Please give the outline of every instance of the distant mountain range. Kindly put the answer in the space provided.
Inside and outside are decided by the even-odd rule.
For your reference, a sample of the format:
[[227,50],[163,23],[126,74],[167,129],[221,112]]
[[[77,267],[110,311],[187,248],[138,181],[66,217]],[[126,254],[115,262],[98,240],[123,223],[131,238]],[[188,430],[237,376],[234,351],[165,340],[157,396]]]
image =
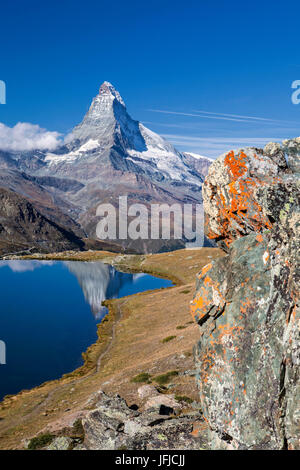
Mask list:
[[[96,209],[99,204],[108,202],[118,207],[118,197],[127,195],[129,204],[138,202],[143,204],[160,203],[202,203],[201,187],[212,160],[196,154],[180,152],[164,139],[130,117],[123,100],[117,90],[109,82],[104,82],[81,123],[74,128],[61,145],[54,151],[9,152],[0,150],[0,188],[8,190],[11,198],[14,192],[19,196],[14,199],[21,212],[23,204],[30,203],[39,216],[72,235],[72,246],[82,247],[81,239],[89,238],[88,247],[100,247],[99,243],[91,241],[96,239]],[[184,242],[155,240],[146,243],[140,240],[133,242],[115,239],[116,244],[135,251],[160,251],[180,247]],[[2,225],[0,220],[0,250],[7,251],[3,244],[21,240],[15,229],[8,227],[8,222]],[[63,243],[49,243],[47,247],[47,234],[43,232],[40,240],[32,239],[31,245],[51,251],[66,248]],[[23,236],[22,243],[31,238],[30,226],[31,221],[27,214],[23,212]],[[49,242],[52,236],[49,231]]]

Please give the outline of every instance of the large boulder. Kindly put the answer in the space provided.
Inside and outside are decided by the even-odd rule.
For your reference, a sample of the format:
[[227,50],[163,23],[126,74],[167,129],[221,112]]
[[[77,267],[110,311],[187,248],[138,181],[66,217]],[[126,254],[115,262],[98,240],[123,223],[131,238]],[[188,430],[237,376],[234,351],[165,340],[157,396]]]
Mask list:
[[277,148],[266,148],[271,157],[256,149],[247,149],[222,155],[211,167],[203,189],[207,223],[207,233],[219,241],[228,254],[204,267],[198,276],[196,294],[191,306],[192,315],[200,327],[200,340],[195,349],[200,397],[204,415],[210,427],[211,448],[266,449],[300,449],[300,407],[299,368],[300,361],[299,332],[299,291],[300,203],[299,180],[295,174],[285,167]]
[[231,243],[236,239],[246,235],[253,231],[260,232],[272,227],[272,222],[266,213],[258,195],[262,189],[283,181],[279,174],[280,168],[273,158],[264,155],[262,150],[252,148],[236,152],[232,151],[220,157],[211,165],[203,186],[203,200],[205,215],[205,233],[208,238],[217,242],[219,246],[227,251]]
[[283,149],[284,151],[287,155],[288,160],[288,164],[291,170],[295,173],[300,173],[300,137],[297,138],[283,141]]

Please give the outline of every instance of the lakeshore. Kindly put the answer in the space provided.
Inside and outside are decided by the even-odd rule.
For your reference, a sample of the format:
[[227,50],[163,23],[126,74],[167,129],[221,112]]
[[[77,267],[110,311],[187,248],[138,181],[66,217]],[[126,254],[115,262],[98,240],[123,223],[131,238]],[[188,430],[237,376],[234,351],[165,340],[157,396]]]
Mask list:
[[142,292],[131,296],[106,301],[109,312],[105,320],[98,326],[98,339],[84,354],[84,365],[70,374],[64,375],[61,379],[45,383],[31,390],[21,392],[17,395],[6,398],[0,405],[0,448],[10,449],[23,448],[26,441],[41,432],[59,433],[62,429],[70,427],[78,419],[93,405],[93,395],[100,389],[110,393],[119,393],[130,405],[139,403],[137,389],[142,384],[133,380],[144,373],[152,383],[159,385],[158,377],[170,374],[170,380],[166,380],[166,384],[179,397],[186,397],[196,401],[198,397],[193,371],[193,347],[199,336],[198,327],[192,322],[189,312],[189,304],[193,296],[196,273],[213,259],[223,255],[218,249],[204,248],[195,250],[180,250],[175,252],[152,255],[122,255],[106,252],[70,252],[48,255],[29,255],[21,258],[28,259],[94,261],[99,260],[112,265],[117,269],[130,272],[142,272],[173,280],[174,287],[158,290]]

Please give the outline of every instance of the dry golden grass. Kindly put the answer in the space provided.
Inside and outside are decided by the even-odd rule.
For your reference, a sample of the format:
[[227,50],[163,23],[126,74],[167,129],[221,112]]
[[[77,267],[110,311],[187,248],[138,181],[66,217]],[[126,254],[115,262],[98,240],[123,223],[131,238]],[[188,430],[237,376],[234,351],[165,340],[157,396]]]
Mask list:
[[[176,252],[142,256],[130,255],[117,255],[105,252],[66,253],[52,256],[51,259],[61,259],[100,260],[113,263],[118,269],[147,272],[172,279],[177,282],[175,287],[141,293],[120,299],[109,301],[110,312],[106,321],[99,327],[99,341],[87,351],[85,366],[60,380],[52,381],[30,391],[25,391],[0,403],[0,449],[22,448],[24,439],[31,438],[42,430],[57,430],[64,427],[77,413],[92,406],[89,397],[99,389],[109,392],[118,393],[126,399],[129,404],[139,403],[137,389],[141,385],[130,380],[138,374],[145,372],[150,374],[155,385],[155,376],[176,370],[180,373],[171,379],[173,386],[171,392],[197,400],[197,392],[194,377],[181,373],[194,368],[192,350],[198,338],[198,326],[191,321],[189,310],[189,304],[193,296],[196,273],[213,259],[223,255],[218,249],[204,248],[196,250],[180,250]],[[167,336],[176,336],[171,341],[163,342]]]

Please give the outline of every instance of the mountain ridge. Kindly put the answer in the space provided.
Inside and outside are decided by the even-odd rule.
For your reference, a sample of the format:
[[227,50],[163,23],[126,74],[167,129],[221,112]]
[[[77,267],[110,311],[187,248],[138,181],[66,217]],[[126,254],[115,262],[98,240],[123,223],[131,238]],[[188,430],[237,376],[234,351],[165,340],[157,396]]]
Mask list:
[[[35,189],[29,196],[39,202],[41,187],[47,196],[43,211],[48,214],[50,208],[53,214],[53,206],[57,206],[57,214],[62,212],[72,220],[71,226],[79,225],[84,234],[91,238],[96,238],[96,229],[97,223],[96,210],[99,204],[110,202],[117,208],[119,196],[128,196],[128,204],[141,203],[148,206],[153,203],[165,204],[181,203],[202,204],[201,188],[211,162],[206,158],[178,151],[171,143],[130,117],[120,93],[107,81],[100,86],[99,92],[93,99],[89,108],[83,119],[65,138],[61,145],[53,151],[0,152],[0,168],[3,173],[11,171],[3,186],[23,196],[24,187],[28,187],[28,178]],[[169,244],[163,239],[159,244],[156,239],[154,243],[150,241],[134,241],[138,250],[145,251],[172,249],[184,246],[184,242],[171,240]],[[132,241],[121,241],[122,246],[132,245]],[[13,177],[12,171],[18,173],[18,185]],[[119,243],[118,238],[114,242]]]

